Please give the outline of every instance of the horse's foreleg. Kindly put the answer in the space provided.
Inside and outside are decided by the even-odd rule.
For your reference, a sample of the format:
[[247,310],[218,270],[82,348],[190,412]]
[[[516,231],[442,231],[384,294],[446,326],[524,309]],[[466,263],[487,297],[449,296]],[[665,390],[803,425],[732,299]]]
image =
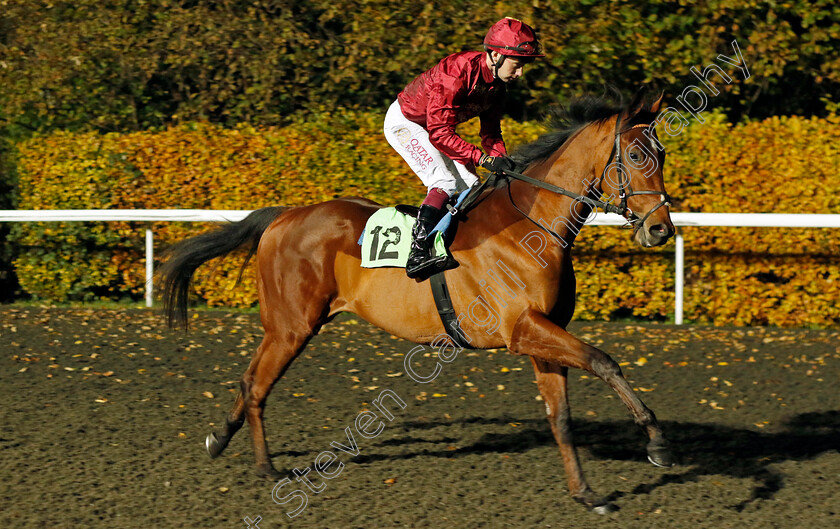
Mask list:
[[669,443],[664,436],[653,412],[643,404],[624,377],[618,364],[606,353],[583,342],[552,322],[545,316],[535,311],[527,311],[520,316],[512,333],[510,349],[521,354],[527,354],[558,365],[583,369],[597,376],[609,384],[631,412],[636,423],[647,432],[649,439],[647,449],[649,461],[658,466],[669,466],[674,465]]
[[591,490],[584,477],[573,441],[571,427],[571,417],[567,392],[567,376],[568,368],[564,367],[531,357],[536,376],[536,380],[546,408],[546,414],[563,460],[571,496],[577,501],[598,512],[609,512],[613,508],[606,500]]

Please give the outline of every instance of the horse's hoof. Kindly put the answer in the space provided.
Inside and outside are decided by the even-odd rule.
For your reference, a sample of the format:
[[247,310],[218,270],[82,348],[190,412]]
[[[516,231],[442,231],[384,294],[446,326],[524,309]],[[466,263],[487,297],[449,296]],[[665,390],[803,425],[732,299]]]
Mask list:
[[206,438],[205,442],[205,446],[208,453],[211,458],[216,458],[223,452],[226,447],[226,443],[222,443],[218,438],[215,433],[210,433]]
[[263,466],[257,465],[257,477],[264,478],[275,481],[284,478],[286,476],[275,469],[271,463],[266,464],[268,465]]
[[610,503],[603,498],[592,491],[587,489],[586,491],[579,495],[573,496],[574,500],[582,504],[589,510],[598,514],[606,514],[617,511],[618,507]]
[[668,441],[652,441],[647,445],[648,459],[655,466],[666,468],[674,466],[676,462]]
[[618,511],[618,507],[610,503],[606,503],[606,504],[594,507],[591,510],[595,513],[603,515]]
[[648,454],[648,460],[655,466],[663,468],[669,468],[675,465],[675,463],[671,462],[667,459],[659,457],[655,458]]

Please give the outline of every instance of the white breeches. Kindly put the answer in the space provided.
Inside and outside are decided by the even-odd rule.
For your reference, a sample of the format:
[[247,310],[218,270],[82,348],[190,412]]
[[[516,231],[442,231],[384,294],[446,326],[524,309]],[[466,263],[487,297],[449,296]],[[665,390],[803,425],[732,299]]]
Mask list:
[[421,126],[407,119],[402,113],[399,105],[399,101],[395,101],[390,107],[386,115],[384,125],[384,133],[389,144],[400,154],[429,190],[433,188],[439,188],[452,197],[455,192],[468,188],[478,181],[478,177],[469,171],[466,166],[449,158],[431,144],[428,132]]

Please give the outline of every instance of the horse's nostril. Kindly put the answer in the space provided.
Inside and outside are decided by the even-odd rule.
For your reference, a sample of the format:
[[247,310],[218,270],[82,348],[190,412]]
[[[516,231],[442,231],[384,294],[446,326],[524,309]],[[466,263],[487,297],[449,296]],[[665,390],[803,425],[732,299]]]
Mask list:
[[662,237],[666,237],[669,235],[670,231],[666,225],[661,223],[650,227],[649,232],[653,235],[661,236]]

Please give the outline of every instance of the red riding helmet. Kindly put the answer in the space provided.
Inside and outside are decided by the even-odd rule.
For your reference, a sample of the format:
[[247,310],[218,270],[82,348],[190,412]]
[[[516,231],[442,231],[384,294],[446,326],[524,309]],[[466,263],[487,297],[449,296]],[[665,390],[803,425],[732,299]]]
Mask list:
[[496,51],[504,56],[527,57],[537,58],[545,56],[542,51],[534,29],[517,19],[506,17],[493,25],[488,32],[484,40],[484,46],[487,51]]

